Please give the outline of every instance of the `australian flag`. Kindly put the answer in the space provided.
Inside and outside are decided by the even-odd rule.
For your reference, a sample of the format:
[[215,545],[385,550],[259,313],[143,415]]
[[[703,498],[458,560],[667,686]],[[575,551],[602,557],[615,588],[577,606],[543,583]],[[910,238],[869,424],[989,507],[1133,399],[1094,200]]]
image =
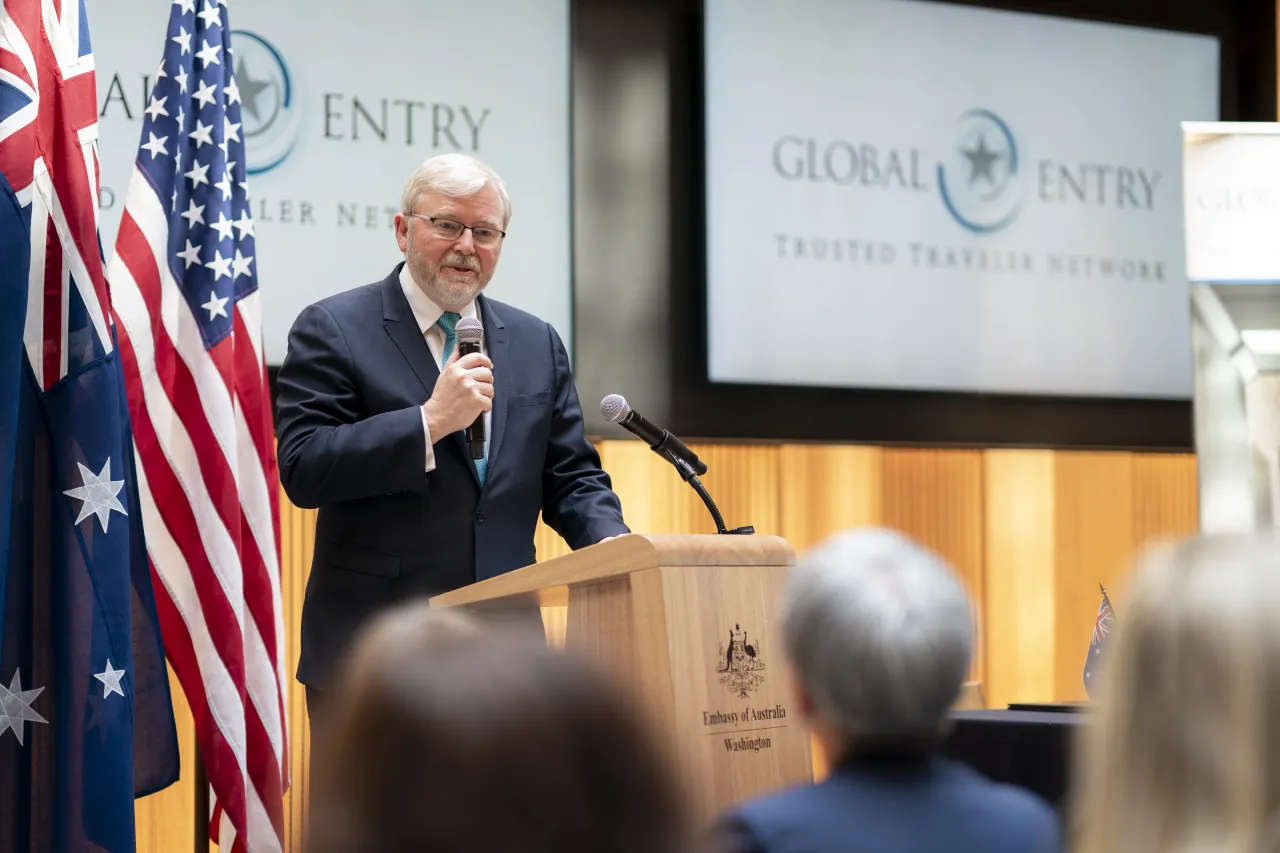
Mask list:
[[1105,650],[1110,633],[1114,623],[1114,613],[1105,588],[1100,584],[1102,598],[1096,617],[1088,654],[1083,673],[1083,681],[1087,695],[1092,698],[1106,657]]
[[65,0],[60,6],[23,0],[3,0],[0,8],[0,128],[0,851],[134,851],[134,797],[166,787],[178,777],[177,740],[138,504],[128,409],[97,234],[96,113],[92,61],[83,4]]

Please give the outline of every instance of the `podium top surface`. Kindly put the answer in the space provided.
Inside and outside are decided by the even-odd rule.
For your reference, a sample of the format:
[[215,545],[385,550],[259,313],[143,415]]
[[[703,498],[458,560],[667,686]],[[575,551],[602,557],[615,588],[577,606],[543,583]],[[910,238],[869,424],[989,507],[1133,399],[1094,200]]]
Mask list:
[[459,606],[516,597],[536,597],[543,606],[566,605],[569,587],[617,579],[634,572],[658,567],[767,566],[790,566],[796,563],[795,553],[787,542],[780,537],[755,535],[629,534],[546,562],[533,565],[431,598],[433,606]]

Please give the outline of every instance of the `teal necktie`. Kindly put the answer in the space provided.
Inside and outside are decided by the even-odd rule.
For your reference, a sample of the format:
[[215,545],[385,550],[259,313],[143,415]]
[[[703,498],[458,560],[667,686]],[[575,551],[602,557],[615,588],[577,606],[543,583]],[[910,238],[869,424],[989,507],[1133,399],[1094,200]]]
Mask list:
[[[450,358],[457,344],[456,326],[462,315],[456,312],[444,312],[436,324],[445,332],[445,341],[441,361],[442,369]],[[474,461],[480,483],[484,485],[486,480],[487,466],[487,459],[483,457]]]

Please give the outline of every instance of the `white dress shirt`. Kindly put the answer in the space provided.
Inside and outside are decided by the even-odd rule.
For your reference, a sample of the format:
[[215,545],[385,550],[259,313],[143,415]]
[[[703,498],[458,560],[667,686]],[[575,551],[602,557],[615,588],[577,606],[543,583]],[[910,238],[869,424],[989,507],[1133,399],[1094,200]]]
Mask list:
[[[444,312],[416,283],[406,263],[401,269],[399,280],[419,328],[425,339],[437,366],[441,365],[446,336],[444,330],[437,324]],[[425,409],[421,409],[426,446],[425,471],[430,473],[436,466],[432,436],[429,430]],[[473,300],[459,312],[461,316],[480,319],[476,304]],[[491,414],[485,413],[485,436],[491,437],[490,426]],[[485,340],[482,334],[481,353],[487,355]],[[488,444],[486,440],[485,451],[487,456]]]

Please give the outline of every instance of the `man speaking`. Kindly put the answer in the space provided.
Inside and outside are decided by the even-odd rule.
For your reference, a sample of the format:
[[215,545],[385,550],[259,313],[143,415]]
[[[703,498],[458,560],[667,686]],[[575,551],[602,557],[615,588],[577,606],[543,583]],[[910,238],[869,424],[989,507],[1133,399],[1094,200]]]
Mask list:
[[[575,550],[628,531],[608,477],[584,434],[583,419],[564,344],[549,323],[481,295],[496,269],[512,208],[502,179],[485,164],[462,154],[443,154],[427,160],[408,179],[394,223],[397,242],[406,259],[386,279],[333,296],[306,308],[295,321],[278,379],[278,457],[282,486],[296,506],[319,509],[313,561],[302,613],[299,681],[306,685],[309,711],[312,715],[354,633],[376,612],[412,597],[435,595],[534,563],[533,537],[539,513]],[[457,325],[464,318],[478,319],[484,328],[479,351],[459,356]],[[486,439],[472,452],[462,433],[481,417]]]

